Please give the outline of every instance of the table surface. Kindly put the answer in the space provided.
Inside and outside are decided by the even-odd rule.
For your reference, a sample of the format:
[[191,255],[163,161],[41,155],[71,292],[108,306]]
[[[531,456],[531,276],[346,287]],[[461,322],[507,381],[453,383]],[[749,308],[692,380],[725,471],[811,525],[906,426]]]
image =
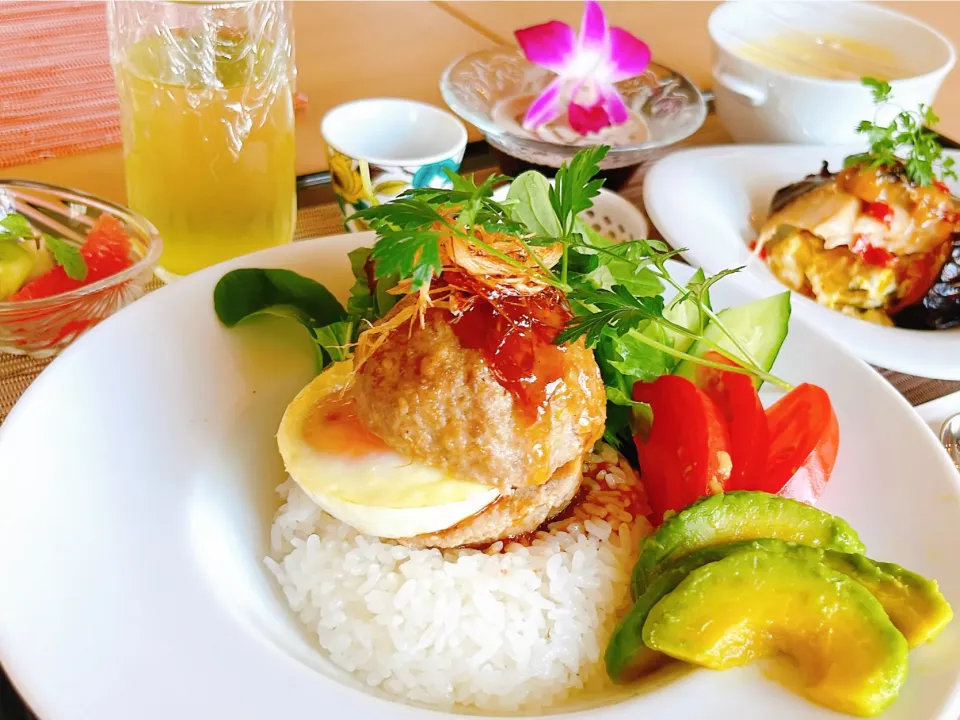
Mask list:
[[[582,9],[581,2],[432,2],[298,2],[294,4],[298,86],[310,98],[306,110],[297,114],[297,174],[302,175],[327,169],[318,123],[327,110],[345,101],[372,96],[410,97],[443,106],[437,83],[443,70],[453,59],[470,52],[513,42],[513,30],[557,18],[577,27]],[[630,30],[650,44],[655,60],[686,74],[703,89],[711,87],[711,45],[707,32],[707,18],[718,2],[693,1],[689,2],[610,2],[605,6],[612,23]],[[82,189],[122,203],[125,198],[121,149],[108,149],[5,169],[5,176],[52,182]],[[956,44],[960,44],[960,3],[907,1],[883,3],[933,25]],[[946,80],[935,105],[942,118],[940,130],[948,136],[960,137],[960,72],[954,70]],[[471,139],[480,137],[471,127]]]

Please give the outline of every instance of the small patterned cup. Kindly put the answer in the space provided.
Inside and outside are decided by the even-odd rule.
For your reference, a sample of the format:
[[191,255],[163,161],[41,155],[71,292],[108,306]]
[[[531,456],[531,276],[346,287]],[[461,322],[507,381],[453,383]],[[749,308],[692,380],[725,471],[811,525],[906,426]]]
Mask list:
[[346,221],[356,211],[391,201],[409,188],[449,188],[451,184],[443,169],[458,170],[466,147],[467,131],[462,122],[453,115],[432,105],[405,99],[376,98],[351,102],[332,109],[321,121],[321,133],[326,143],[333,188],[345,219],[345,229],[350,232],[367,230],[362,221]]

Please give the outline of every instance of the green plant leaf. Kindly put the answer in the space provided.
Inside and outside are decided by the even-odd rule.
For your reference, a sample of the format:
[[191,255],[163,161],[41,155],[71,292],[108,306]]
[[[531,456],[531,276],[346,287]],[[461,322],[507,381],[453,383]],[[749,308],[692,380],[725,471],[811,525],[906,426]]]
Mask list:
[[247,318],[262,313],[267,313],[296,319],[308,328],[325,326],[346,318],[346,311],[331,293],[320,283],[285,269],[270,269],[246,268],[232,271],[223,276],[214,289],[214,307],[220,321],[229,328]]
[[550,201],[550,183],[541,173],[534,171],[527,171],[518,176],[511,185],[507,195],[510,216],[515,220],[523,223],[534,236],[542,238],[556,238],[562,234],[561,224]]
[[88,271],[87,264],[79,248],[60,238],[44,233],[43,238],[46,246],[50,251],[56,263],[64,268],[65,273],[72,279],[82,281],[86,279]]
[[651,381],[672,371],[674,364],[673,359],[663,352],[644,343],[638,336],[643,335],[660,343],[669,345],[669,341],[662,326],[656,322],[651,322],[641,329],[633,329],[613,339],[614,351],[619,358],[610,361],[610,365],[621,373],[632,381],[640,380]]
[[0,241],[12,241],[34,237],[34,232],[27,219],[22,215],[18,213],[10,213],[0,219]]
[[879,80],[871,77],[863,77],[861,80],[862,84],[871,89],[873,94],[874,103],[880,103],[888,101],[892,92],[892,87],[888,82]]
[[356,324],[351,321],[342,321],[313,329],[314,340],[324,354],[323,367],[331,363],[340,362],[347,359],[352,353],[352,347],[354,331]]
[[364,247],[359,247],[349,252],[348,256],[355,281],[351,289],[347,304],[347,312],[352,316],[357,316],[370,319],[375,319],[375,305],[370,284],[373,272],[372,266],[368,265],[371,249]]

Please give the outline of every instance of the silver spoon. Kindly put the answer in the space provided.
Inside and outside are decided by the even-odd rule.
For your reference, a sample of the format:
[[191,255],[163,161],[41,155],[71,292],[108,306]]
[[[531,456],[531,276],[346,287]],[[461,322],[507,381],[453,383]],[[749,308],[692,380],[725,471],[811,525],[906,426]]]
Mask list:
[[950,417],[942,424],[940,432],[940,441],[944,448],[959,471],[960,471],[960,412]]

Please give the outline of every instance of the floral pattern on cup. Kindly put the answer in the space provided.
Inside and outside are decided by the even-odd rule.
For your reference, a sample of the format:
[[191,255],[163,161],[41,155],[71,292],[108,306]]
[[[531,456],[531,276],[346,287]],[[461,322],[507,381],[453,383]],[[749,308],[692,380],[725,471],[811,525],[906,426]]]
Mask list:
[[[362,220],[346,220],[354,213],[372,206],[390,202],[410,188],[441,188],[448,189],[453,186],[445,172],[446,168],[455,173],[459,169],[462,154],[422,166],[391,166],[368,163],[348,156],[328,146],[328,155],[332,186],[339,206],[344,215],[344,227],[349,232],[360,232],[370,229]],[[365,171],[369,177],[369,182],[365,181]]]

